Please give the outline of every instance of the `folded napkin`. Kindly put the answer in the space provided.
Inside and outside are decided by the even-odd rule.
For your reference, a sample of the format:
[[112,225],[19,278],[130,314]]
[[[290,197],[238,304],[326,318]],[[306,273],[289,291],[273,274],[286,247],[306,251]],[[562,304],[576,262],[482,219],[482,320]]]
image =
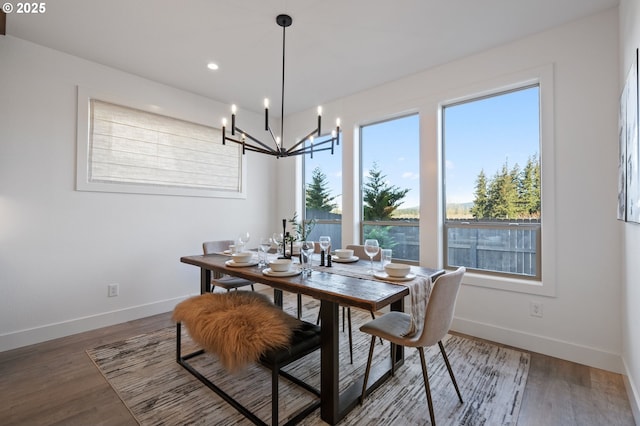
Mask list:
[[426,308],[430,294],[432,285],[432,281],[430,277],[424,277],[420,276],[405,285],[409,288],[411,303],[411,319],[409,329],[404,333],[403,337],[411,337],[421,332],[424,322]]

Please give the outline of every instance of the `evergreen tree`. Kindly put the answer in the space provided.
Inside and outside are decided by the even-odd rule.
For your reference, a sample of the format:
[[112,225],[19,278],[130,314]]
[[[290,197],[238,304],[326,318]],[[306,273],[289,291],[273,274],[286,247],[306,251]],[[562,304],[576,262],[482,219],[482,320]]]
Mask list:
[[364,220],[387,220],[391,218],[394,211],[398,208],[409,189],[401,189],[396,186],[390,185],[385,181],[386,175],[382,175],[382,171],[378,169],[378,165],[374,162],[372,168],[369,172],[368,180],[363,189],[364,193]]
[[541,205],[540,198],[540,164],[536,154],[533,157],[529,157],[527,164],[523,170],[520,189],[520,197],[524,207],[522,213],[524,217],[539,217]]
[[488,202],[489,202],[487,194],[487,182],[486,177],[483,170],[481,170],[476,180],[475,197],[473,206],[471,209],[472,216],[476,219],[482,219],[488,217]]
[[491,218],[502,219],[539,218],[541,205],[540,198],[540,164],[537,155],[528,158],[526,167],[521,170],[517,163],[510,171],[506,161],[501,171],[496,173],[488,182],[482,169],[476,180],[475,197],[471,213],[475,219]]
[[329,212],[338,207],[334,201],[338,196],[331,196],[331,190],[328,188],[329,184],[326,176],[319,167],[315,167],[312,173],[312,183],[307,184],[306,199],[306,206],[307,210],[317,210]]
[[517,218],[517,204],[518,200],[517,185],[517,180],[514,180],[514,174],[509,171],[507,162],[505,162],[501,171],[495,175],[488,188],[489,210],[489,217],[502,219]]

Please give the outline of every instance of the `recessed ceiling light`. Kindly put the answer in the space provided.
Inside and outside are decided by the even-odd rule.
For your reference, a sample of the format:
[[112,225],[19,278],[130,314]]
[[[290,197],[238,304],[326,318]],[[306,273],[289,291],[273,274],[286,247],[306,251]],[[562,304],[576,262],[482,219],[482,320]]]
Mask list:
[[211,62],[207,64],[207,68],[211,70],[216,70],[220,67],[218,65],[212,62]]

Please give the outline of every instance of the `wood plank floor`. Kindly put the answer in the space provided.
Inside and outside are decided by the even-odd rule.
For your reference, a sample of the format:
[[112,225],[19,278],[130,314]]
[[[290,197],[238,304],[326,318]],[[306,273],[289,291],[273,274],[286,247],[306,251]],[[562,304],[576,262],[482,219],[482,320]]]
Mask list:
[[[133,425],[138,424],[87,356],[85,350],[107,343],[170,326],[170,313],[150,317],[0,353],[0,425]],[[635,425],[622,379],[620,375],[531,352],[531,365],[518,424],[522,426],[537,425]]]

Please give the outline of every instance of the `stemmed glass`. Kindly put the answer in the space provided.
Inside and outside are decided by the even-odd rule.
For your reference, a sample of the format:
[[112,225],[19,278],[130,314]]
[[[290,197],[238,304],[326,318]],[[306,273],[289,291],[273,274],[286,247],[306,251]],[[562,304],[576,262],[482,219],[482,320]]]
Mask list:
[[331,244],[331,238],[328,236],[320,236],[319,239],[319,244],[320,248],[324,251],[325,257],[325,258],[330,255],[329,250],[328,250]]
[[260,243],[259,248],[263,255],[260,259],[258,267],[263,267],[267,265],[267,253],[269,250],[271,246],[271,238],[265,237],[260,238]]
[[241,244],[241,252],[245,251],[246,244],[247,244],[250,239],[250,235],[249,232],[246,232],[239,235],[239,239],[238,239]]
[[375,273],[373,263],[373,257],[378,253],[379,249],[379,244],[377,240],[378,239],[367,239],[366,241],[365,239],[364,249],[366,254],[370,257],[371,263],[371,268],[370,273],[373,274]]
[[312,271],[312,260],[311,256],[313,255],[315,249],[313,241],[303,241],[301,247],[303,254],[306,259],[306,265],[303,269],[303,274],[307,273],[310,275]]
[[283,241],[284,237],[282,233],[276,233],[278,232],[274,233],[273,232],[272,238],[275,243],[276,243],[277,247],[277,252],[279,256],[281,254],[284,255],[284,252],[281,253]]

